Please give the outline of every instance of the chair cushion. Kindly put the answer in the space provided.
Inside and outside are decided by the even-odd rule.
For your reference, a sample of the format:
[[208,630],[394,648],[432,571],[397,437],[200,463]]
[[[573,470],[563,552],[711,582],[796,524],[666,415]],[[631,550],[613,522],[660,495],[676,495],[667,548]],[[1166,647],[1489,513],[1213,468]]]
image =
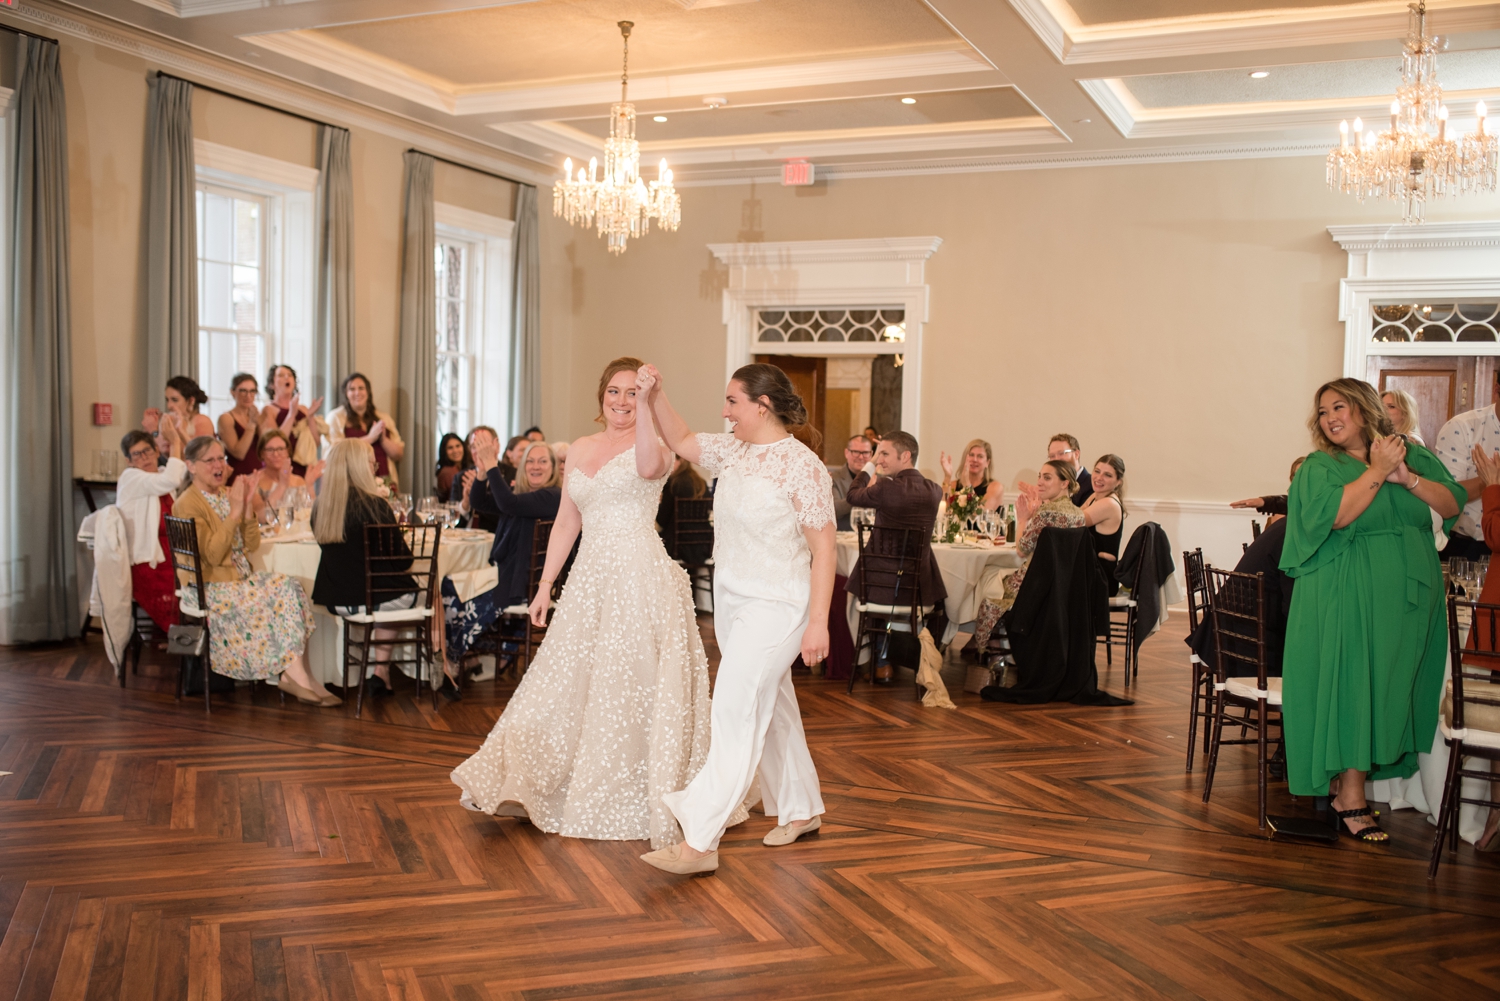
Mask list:
[[377,623],[402,623],[417,622],[431,617],[431,608],[422,608],[420,609],[403,609],[384,611],[378,611],[372,614],[359,614],[344,616],[348,621],[362,624]]
[[[1489,698],[1500,699],[1500,684],[1488,683],[1465,679],[1464,684],[1465,698],[1465,742],[1479,746],[1500,748],[1500,706],[1469,701],[1471,696],[1477,695]],[[1445,690],[1440,712],[1442,729],[1445,737],[1451,737],[1452,702],[1451,679]]]
[[[530,610],[528,604],[516,604],[502,608],[501,615],[507,617],[528,617]],[[555,608],[556,602],[549,601],[549,608]]]
[[[1228,693],[1240,698],[1255,701],[1258,697],[1256,693],[1257,679],[1241,677],[1229,677],[1226,683],[1226,689]],[[1268,705],[1282,705],[1282,677],[1267,677]]]
[[[871,603],[860,603],[856,602],[856,611],[874,615],[891,616],[909,616],[911,612],[911,606],[905,605],[895,605]],[[919,614],[924,615],[930,614],[934,606],[928,605],[919,609]]]
[[1108,603],[1111,608],[1133,608],[1137,605],[1136,601],[1125,594],[1118,594],[1108,599]]

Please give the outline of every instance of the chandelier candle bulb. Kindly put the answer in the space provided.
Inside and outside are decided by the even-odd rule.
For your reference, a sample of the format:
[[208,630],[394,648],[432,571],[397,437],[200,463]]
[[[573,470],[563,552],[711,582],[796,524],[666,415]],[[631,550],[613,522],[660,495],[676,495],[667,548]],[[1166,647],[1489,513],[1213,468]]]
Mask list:
[[1445,104],[1439,108],[1438,115],[1438,135],[1439,141],[1445,141],[1446,125],[1449,117],[1449,113]]
[[1391,123],[1391,130],[1394,135],[1398,130],[1398,121],[1400,113],[1400,105],[1398,101],[1393,100],[1390,107]]
[[1485,120],[1487,116],[1487,108],[1485,102],[1481,100],[1477,102],[1475,110],[1477,121],[1477,132],[1480,137],[1485,136]]
[[1347,120],[1341,120],[1339,127],[1342,148],[1347,148],[1349,139],[1349,124]]

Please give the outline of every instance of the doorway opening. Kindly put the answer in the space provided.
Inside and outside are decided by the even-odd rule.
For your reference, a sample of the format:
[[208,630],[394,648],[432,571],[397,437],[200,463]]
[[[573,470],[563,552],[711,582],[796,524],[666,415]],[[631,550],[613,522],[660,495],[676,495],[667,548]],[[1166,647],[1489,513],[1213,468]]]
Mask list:
[[848,439],[873,426],[879,434],[901,429],[904,363],[903,356],[893,354],[820,356],[755,354],[754,361],[773,365],[785,371],[808,409],[809,427],[817,431],[817,445],[812,435],[799,434],[798,438],[821,455],[826,464],[837,465],[844,462],[843,452]]

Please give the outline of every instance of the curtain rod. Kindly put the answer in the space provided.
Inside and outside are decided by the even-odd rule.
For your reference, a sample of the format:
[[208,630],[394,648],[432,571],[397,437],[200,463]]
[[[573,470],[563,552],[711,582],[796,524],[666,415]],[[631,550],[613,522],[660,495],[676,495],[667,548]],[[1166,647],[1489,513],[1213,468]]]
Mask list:
[[192,80],[158,70],[156,76],[187,83],[198,89],[232,99],[314,124],[331,128],[345,128],[318,119],[230,92],[202,84]]
[[6,24],[0,24],[0,30],[5,30],[20,35],[31,37],[45,42],[49,42],[55,45],[60,45],[57,39],[41,35],[35,32],[19,28]]
[[416,152],[429,157],[434,160],[440,162],[514,184],[525,186],[533,186],[528,182],[504,175],[496,173],[464,163],[452,160],[411,147],[405,152]]

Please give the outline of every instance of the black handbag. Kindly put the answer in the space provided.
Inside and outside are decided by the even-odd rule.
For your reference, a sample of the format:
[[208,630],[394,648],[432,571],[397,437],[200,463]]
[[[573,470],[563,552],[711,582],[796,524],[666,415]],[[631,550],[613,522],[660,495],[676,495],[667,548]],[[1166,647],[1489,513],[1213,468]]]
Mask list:
[[921,646],[919,638],[909,631],[895,631],[888,628],[877,641],[875,649],[875,665],[880,666],[888,664],[905,668],[915,671],[920,666]]

